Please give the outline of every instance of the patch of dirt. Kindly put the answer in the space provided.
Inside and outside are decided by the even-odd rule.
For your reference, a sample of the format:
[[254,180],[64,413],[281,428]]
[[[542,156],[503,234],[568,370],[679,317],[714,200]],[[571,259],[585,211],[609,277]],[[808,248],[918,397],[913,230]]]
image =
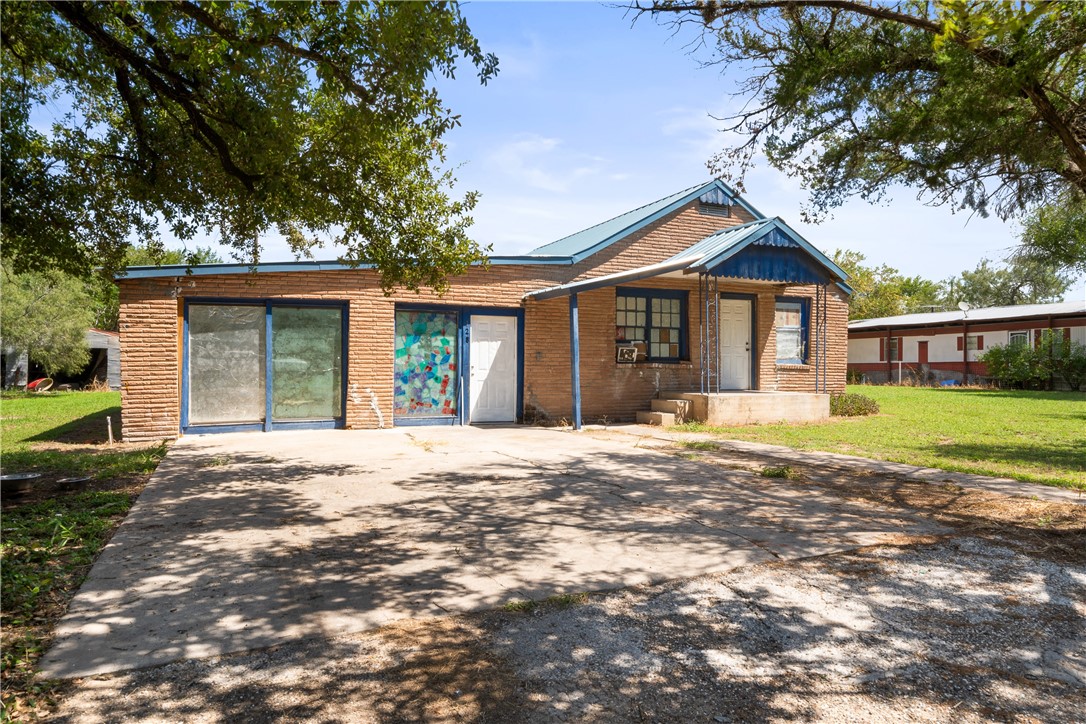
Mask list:
[[[783,485],[816,486],[849,500],[864,500],[890,508],[920,512],[943,524],[965,532],[983,535],[998,534],[1001,538],[1031,547],[1034,553],[1078,563],[1086,562],[1086,506],[1074,503],[1060,503],[1022,497],[1012,497],[977,489],[963,487],[949,480],[941,484],[908,479],[889,474],[820,462],[816,465],[790,464],[791,478],[774,478],[775,483]],[[729,450],[707,451],[699,450],[697,456],[700,461],[728,468],[757,472],[780,465],[780,460],[774,457]],[[674,446],[666,449],[685,458],[691,453],[686,447]]]
[[153,669],[75,682],[67,700],[51,721],[85,723],[123,721],[168,722],[198,720],[202,722],[265,721],[364,722],[395,721],[426,722],[506,722],[510,711],[518,711],[524,698],[507,662],[487,648],[486,616],[424,618],[395,624],[371,633],[287,645],[210,660],[185,661]]

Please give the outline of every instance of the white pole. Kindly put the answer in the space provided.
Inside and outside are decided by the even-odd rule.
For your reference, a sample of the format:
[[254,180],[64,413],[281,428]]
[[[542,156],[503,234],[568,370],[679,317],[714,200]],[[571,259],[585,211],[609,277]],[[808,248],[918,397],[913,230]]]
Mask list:
[[106,418],[107,422],[108,441],[110,448],[114,445],[113,433],[112,428],[111,419],[108,415]]

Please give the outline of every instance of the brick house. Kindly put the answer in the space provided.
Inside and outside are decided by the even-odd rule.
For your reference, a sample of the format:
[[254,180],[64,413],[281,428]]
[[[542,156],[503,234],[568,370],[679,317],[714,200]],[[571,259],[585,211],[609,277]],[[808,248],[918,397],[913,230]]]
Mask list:
[[845,387],[847,289],[845,273],[782,221],[764,217],[722,182],[712,181],[668,196],[521,256],[498,256],[454,279],[446,296],[403,291],[384,296],[375,270],[325,262],[300,262],[193,267],[133,267],[119,280],[123,361],[123,427],[128,440],[173,438],[183,433],[316,427],[375,428],[394,425],[567,420],[575,423],[640,419],[665,423],[686,417],[722,422],[820,418],[828,414],[828,392]]
[[918,377],[925,381],[941,382],[950,380],[968,383],[983,381],[987,376],[987,367],[981,359],[986,350],[994,346],[1014,343],[1039,344],[1044,334],[1056,334],[1067,340],[1086,345],[1086,301],[1045,304],[1034,304],[902,315],[853,321],[848,324],[848,371],[873,383],[897,382],[901,378]]

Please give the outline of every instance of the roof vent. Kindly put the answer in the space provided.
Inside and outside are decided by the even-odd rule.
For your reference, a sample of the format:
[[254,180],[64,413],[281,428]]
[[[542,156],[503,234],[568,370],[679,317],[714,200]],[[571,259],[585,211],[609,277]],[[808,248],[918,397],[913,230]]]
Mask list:
[[699,197],[699,211],[703,213],[718,216],[730,217],[733,200],[722,190],[718,188],[712,188]]

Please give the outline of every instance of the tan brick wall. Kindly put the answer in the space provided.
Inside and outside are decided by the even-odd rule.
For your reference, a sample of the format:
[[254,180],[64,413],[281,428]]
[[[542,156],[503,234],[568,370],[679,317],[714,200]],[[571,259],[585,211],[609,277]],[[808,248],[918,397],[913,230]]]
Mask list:
[[700,213],[696,199],[668,216],[592,255],[574,266],[570,280],[597,277],[664,261],[715,232],[755,220],[745,210],[735,205],[732,217],[723,217]]
[[[346,423],[349,428],[388,426],[392,423],[394,304],[404,302],[511,308],[521,306],[524,293],[576,279],[598,276],[662,261],[719,229],[752,220],[739,208],[731,219],[699,214],[695,202],[574,266],[550,265],[494,265],[488,270],[474,269],[453,281],[453,289],[443,298],[430,292],[382,294],[376,272],[368,270],[246,274],[124,280],[120,281],[123,388],[122,430],[129,441],[176,437],[180,421],[180,311],[185,298],[322,299],[349,302]],[[697,389],[700,380],[697,277],[681,279],[654,279],[628,285],[689,290],[689,363],[618,365],[614,359],[614,287],[580,294],[583,416],[586,421],[631,419],[661,389]],[[525,303],[525,404],[553,418],[572,417],[568,298]],[[756,343],[759,388],[788,390],[813,389],[814,365],[791,368],[777,367],[774,360],[773,305],[774,295],[813,296],[814,288],[786,288],[779,285],[722,283],[721,290],[757,294],[758,333]],[[831,334],[828,377],[831,388],[843,388],[845,379],[847,302],[833,295],[830,306]]]

